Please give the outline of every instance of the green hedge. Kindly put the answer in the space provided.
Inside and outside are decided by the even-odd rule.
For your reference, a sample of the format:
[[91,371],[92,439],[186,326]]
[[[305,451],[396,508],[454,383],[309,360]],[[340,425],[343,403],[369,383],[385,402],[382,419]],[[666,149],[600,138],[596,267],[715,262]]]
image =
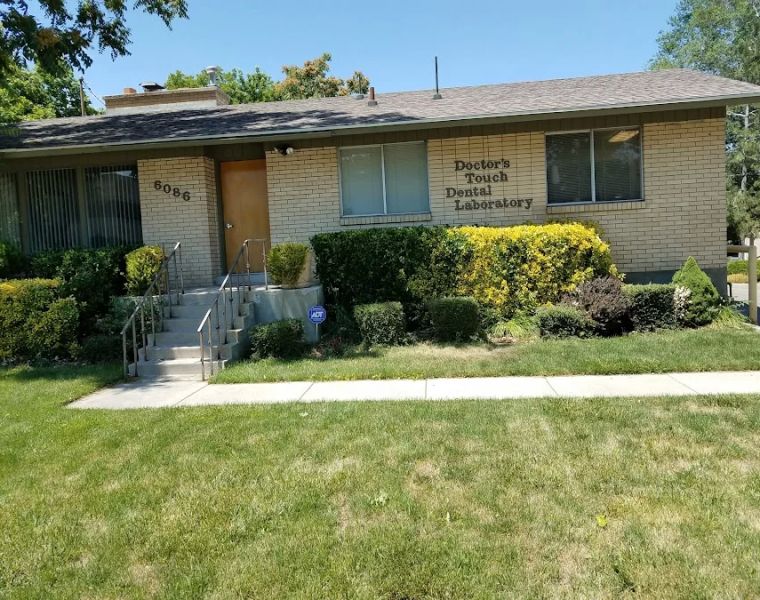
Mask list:
[[578,308],[564,305],[541,307],[536,314],[536,319],[541,335],[545,337],[592,337],[596,329],[596,324],[585,312]]
[[470,297],[445,297],[432,300],[427,304],[436,338],[441,341],[467,341],[473,338],[478,332],[480,325],[479,307],[476,301]]
[[14,362],[43,358],[70,358],[77,348],[77,331],[79,320],[79,313],[76,301],[72,298],[59,298],[62,286],[59,281],[47,279],[26,279],[0,282],[0,360]]
[[399,302],[384,302],[359,305],[355,307],[354,314],[357,325],[365,344],[369,346],[380,345],[394,345],[402,343],[406,338],[405,318],[402,306]]
[[33,276],[43,278],[54,278],[60,281],[60,297],[72,296],[76,299],[80,310],[82,327],[85,333],[89,332],[97,319],[108,311],[112,297],[125,294],[125,256],[130,249],[121,245],[98,249],[76,249],[45,251],[33,256],[30,261],[30,268]]
[[592,227],[575,223],[505,227],[417,227],[383,228],[320,234],[312,238],[319,277],[324,286],[328,302],[349,308],[353,305],[383,301],[402,302],[413,327],[418,323],[426,300],[443,296],[471,296],[491,315],[489,319],[507,318],[519,310],[532,310],[544,304],[556,302],[582,282],[601,276],[617,274],[608,247]]
[[281,358],[295,358],[303,353],[305,345],[303,323],[296,319],[288,319],[255,326],[249,332],[249,337],[252,357],[258,359],[270,357]]
[[416,304],[419,312],[421,296],[412,291],[412,283],[416,280],[428,277],[432,255],[444,237],[444,228],[405,227],[401,228],[382,228],[319,234],[311,239],[316,261],[317,276],[324,287],[328,303],[341,306],[350,311],[355,305],[387,301],[399,301],[405,305]]
[[677,323],[674,300],[676,289],[675,284],[649,284],[645,285],[624,285],[624,292],[629,300],[629,316],[632,328],[637,331],[652,331],[658,329],[667,329],[675,327]]

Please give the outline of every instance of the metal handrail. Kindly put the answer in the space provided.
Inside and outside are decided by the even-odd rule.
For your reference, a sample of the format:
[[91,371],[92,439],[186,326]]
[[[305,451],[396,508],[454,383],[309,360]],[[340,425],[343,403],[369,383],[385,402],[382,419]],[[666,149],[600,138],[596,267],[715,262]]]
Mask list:
[[156,346],[156,314],[155,305],[158,304],[158,330],[163,332],[164,320],[163,310],[164,302],[164,296],[166,296],[169,312],[169,319],[172,315],[172,301],[171,276],[169,270],[170,261],[174,268],[174,280],[178,284],[176,293],[178,305],[180,296],[184,294],[184,284],[182,260],[181,242],[177,242],[170,253],[163,258],[158,272],[121,330],[123,357],[123,371],[125,379],[129,377],[129,366],[127,354],[127,332],[131,326],[132,347],[134,364],[134,376],[138,376],[138,363],[139,351],[137,331],[137,317],[140,316],[140,337],[145,360],[148,361],[148,335],[145,324],[145,305],[149,306],[150,327],[152,336],[152,345]]
[[[213,332],[216,331],[216,352],[217,360],[221,360],[221,347],[228,342],[228,329],[232,327],[234,320],[233,312],[234,296],[233,276],[237,274],[238,316],[242,316],[241,312],[242,304],[242,285],[240,279],[242,275],[236,272],[239,263],[244,256],[247,278],[247,290],[251,291],[250,250],[250,244],[261,244],[263,260],[265,289],[268,289],[267,256],[267,239],[245,239],[232,262],[229,270],[218,289],[216,295],[197,328],[199,339],[200,355],[202,378],[206,379],[205,367],[206,355],[206,346],[208,350],[208,359],[210,363],[210,375],[214,375],[214,355]],[[212,314],[216,317],[215,328],[212,324]],[[208,332],[207,338],[204,342],[204,327]],[[229,312],[227,305],[229,301]]]

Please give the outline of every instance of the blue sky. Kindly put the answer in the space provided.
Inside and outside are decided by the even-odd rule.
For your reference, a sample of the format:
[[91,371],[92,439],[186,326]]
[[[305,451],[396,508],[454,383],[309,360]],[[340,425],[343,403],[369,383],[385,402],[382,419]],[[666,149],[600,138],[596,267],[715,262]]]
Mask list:
[[258,66],[278,80],[282,64],[299,64],[328,50],[333,56],[333,73],[346,78],[356,69],[363,70],[380,92],[430,88],[433,84],[433,56],[439,55],[442,87],[566,77],[643,70],[656,50],[656,38],[674,11],[677,0],[452,0],[293,0],[276,2],[259,0],[189,0],[190,18],[167,30],[159,20],[139,14],[131,15],[132,55],[112,62],[109,56],[98,56],[85,75],[89,87],[99,96],[120,92],[124,86],[135,86],[146,79],[162,82],[173,69],[194,73],[211,64],[250,70]]

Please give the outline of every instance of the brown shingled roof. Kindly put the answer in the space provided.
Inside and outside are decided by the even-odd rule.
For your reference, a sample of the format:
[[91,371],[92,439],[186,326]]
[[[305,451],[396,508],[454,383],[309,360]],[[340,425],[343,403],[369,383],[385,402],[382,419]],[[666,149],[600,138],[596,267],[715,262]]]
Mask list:
[[561,114],[599,114],[760,102],[760,86],[694,71],[677,69],[650,72],[442,89],[443,99],[432,100],[433,91],[420,91],[378,94],[378,106],[370,107],[365,100],[343,97],[199,108],[176,107],[96,116],[45,120],[23,123],[14,134],[0,137],[0,151],[71,149],[88,146],[116,146],[172,142],[183,143],[245,138],[297,137],[301,135],[381,129],[408,129],[505,120],[527,120]]

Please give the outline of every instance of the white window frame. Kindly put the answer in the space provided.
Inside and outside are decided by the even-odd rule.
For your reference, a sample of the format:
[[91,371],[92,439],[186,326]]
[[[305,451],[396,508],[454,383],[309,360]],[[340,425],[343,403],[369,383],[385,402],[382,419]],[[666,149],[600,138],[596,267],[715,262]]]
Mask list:
[[[385,144],[367,144],[361,145],[341,146],[337,148],[340,207],[341,218],[385,217],[416,215],[425,215],[430,214],[430,200],[428,164],[428,146],[426,141],[415,140],[406,142],[397,142]],[[388,213],[387,204],[384,147],[389,146],[412,145],[412,144],[423,145],[425,150],[425,176],[427,180],[428,193],[427,197],[428,211],[417,211],[398,213]],[[380,148],[382,185],[383,195],[383,213],[354,214],[345,215],[342,175],[342,167],[341,152],[344,150],[361,149],[364,148]]]
[[[544,154],[546,158],[546,138],[550,136],[568,135],[573,134],[586,133],[590,134],[590,153],[589,155],[591,167],[591,192],[592,196],[591,200],[587,200],[574,202],[553,202],[548,194],[549,185],[547,169],[545,167],[545,173],[547,188],[547,206],[566,206],[596,204],[604,205],[622,202],[644,202],[644,163],[643,140],[643,127],[639,125],[634,126],[612,127],[572,130],[545,132],[544,139]],[[596,198],[596,177],[595,154],[594,133],[597,131],[626,131],[629,130],[637,130],[639,134],[640,166],[640,189],[642,193],[640,198],[621,200],[599,201]]]

